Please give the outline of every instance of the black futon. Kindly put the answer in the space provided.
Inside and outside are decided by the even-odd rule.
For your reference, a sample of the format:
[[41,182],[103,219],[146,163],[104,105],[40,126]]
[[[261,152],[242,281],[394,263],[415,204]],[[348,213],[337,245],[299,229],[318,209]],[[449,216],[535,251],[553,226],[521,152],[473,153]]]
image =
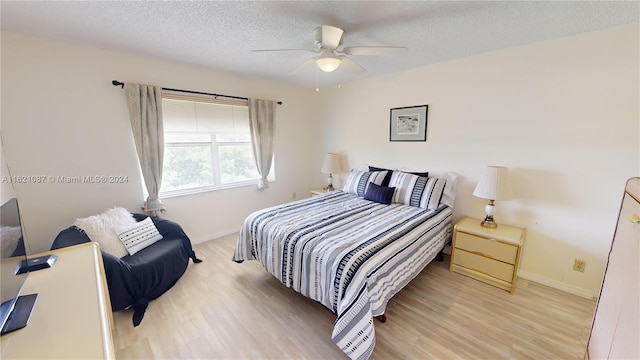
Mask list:
[[[172,287],[185,272],[190,258],[196,263],[200,262],[192,248],[191,242],[179,224],[159,217],[151,217],[154,224],[163,238],[155,243],[141,250],[133,255],[127,255],[120,259],[103,251],[102,255],[111,302],[112,310],[117,311],[133,306],[134,311],[133,320],[133,326],[139,325],[142,320],[149,301],[156,299]],[[58,233],[51,247],[51,251],[57,249],[91,241],[87,235],[74,225]],[[142,214],[132,214],[138,223],[149,216]]]

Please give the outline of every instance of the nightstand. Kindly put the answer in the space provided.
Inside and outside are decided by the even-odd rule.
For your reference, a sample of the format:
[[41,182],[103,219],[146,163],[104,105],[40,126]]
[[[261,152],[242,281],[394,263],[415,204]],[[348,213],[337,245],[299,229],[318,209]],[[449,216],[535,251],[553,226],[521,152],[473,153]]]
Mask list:
[[322,189],[319,189],[311,190],[311,196],[315,196],[324,194],[328,192],[326,189],[320,188]]
[[496,229],[483,228],[480,219],[465,217],[458,222],[454,228],[450,270],[506,290],[513,294],[515,290],[522,248],[526,229],[499,224]]

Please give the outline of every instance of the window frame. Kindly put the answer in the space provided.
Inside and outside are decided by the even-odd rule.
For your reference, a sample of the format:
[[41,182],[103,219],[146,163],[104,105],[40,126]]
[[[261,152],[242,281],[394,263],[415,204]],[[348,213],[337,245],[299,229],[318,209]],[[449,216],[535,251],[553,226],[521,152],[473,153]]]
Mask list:
[[[168,146],[166,140],[164,143],[164,148],[171,147],[184,147],[209,146],[211,153],[211,164],[212,168],[213,184],[184,189],[167,190],[163,192],[161,183],[159,197],[164,198],[168,198],[229,189],[244,187],[256,184],[259,179],[259,173],[256,171],[256,178],[222,184],[219,154],[219,150],[221,146],[252,146],[251,138],[247,141],[234,141],[218,142],[216,135],[225,135],[228,133],[209,131],[192,132],[168,131],[164,131],[164,135],[169,134],[197,134],[201,135],[205,134],[209,136],[209,142],[200,141],[190,142],[170,142]],[[248,106],[246,101],[235,101],[213,99],[205,96],[186,96],[182,94],[177,94],[171,93],[167,94],[163,93],[162,100],[179,100],[218,104],[223,105]],[[274,154],[274,160],[267,179],[270,183],[275,181],[275,152]],[[163,157],[163,176],[165,169],[165,163]],[[143,187],[146,194],[146,187]]]

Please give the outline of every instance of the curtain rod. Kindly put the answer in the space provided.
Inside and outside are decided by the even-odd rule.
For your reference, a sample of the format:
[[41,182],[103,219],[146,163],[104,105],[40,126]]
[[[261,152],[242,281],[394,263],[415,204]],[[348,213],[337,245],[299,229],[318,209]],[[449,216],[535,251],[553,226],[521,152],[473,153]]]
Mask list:
[[[218,94],[201,92],[186,90],[177,89],[169,88],[164,88],[163,86],[162,90],[181,92],[193,94],[206,95],[217,97],[222,97],[243,100],[248,100],[248,98],[244,97],[231,96],[227,95]],[[112,83],[115,86],[121,86],[123,89],[125,84],[116,80],[113,80]],[[278,101],[277,103],[278,105],[282,105],[282,101]]]

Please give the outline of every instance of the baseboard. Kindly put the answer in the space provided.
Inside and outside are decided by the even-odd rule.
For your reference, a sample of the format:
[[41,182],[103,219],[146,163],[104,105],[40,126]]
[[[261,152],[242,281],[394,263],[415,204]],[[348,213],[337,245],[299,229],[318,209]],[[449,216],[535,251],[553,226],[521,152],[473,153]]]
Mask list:
[[521,270],[518,272],[518,276],[524,279],[544,285],[572,294],[585,298],[595,299],[598,295],[597,291],[585,289],[574,286],[554,280],[546,278],[530,273]]
[[198,244],[206,242],[215,239],[219,238],[236,233],[238,232],[239,228],[232,228],[234,229],[229,229],[206,235],[197,237],[193,237],[191,239],[190,237],[192,244]]

